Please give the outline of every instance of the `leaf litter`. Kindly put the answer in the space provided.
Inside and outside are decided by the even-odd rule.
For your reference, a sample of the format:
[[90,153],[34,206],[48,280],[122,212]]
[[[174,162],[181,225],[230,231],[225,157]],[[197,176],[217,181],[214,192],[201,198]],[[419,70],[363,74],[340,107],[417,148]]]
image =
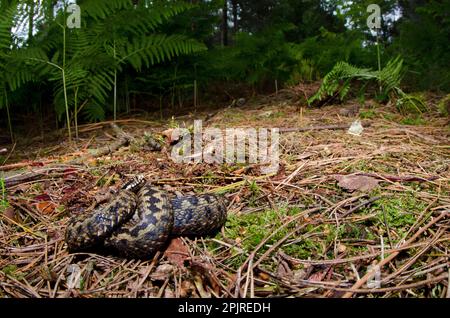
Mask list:
[[[103,147],[111,141],[108,125],[94,124],[82,126],[78,144],[49,145],[53,150],[31,161],[18,158],[0,168],[9,176],[21,175],[20,180],[7,186],[7,207],[0,212],[0,297],[317,297],[449,297],[449,229],[450,192],[449,175],[450,153],[448,145],[449,131],[445,120],[434,113],[427,114],[427,124],[422,126],[398,125],[399,120],[388,120],[386,114],[399,116],[391,106],[380,106],[375,117],[367,120],[370,124],[359,137],[347,134],[345,129],[320,129],[283,132],[280,143],[280,169],[273,175],[262,175],[257,165],[177,164],[168,159],[173,141],[164,137],[173,127],[162,121],[150,126],[143,121],[121,120],[121,128],[136,139],[149,131],[165,140],[161,152],[125,145],[108,154],[92,157],[88,148]],[[64,243],[64,230],[69,218],[106,200],[111,191],[118,188],[123,180],[141,173],[156,185],[174,193],[189,194],[211,192],[222,193],[230,199],[228,220],[223,230],[214,237],[173,239],[167,249],[158,253],[151,259],[138,261],[87,253],[69,254]],[[240,109],[226,109],[208,121],[208,125],[216,127],[301,127],[351,124],[352,119],[339,116],[339,105],[299,111],[281,96],[252,100]],[[378,272],[381,281],[377,289],[372,281]],[[74,159],[86,155],[87,161],[74,163]],[[194,116],[178,122],[188,126]]]

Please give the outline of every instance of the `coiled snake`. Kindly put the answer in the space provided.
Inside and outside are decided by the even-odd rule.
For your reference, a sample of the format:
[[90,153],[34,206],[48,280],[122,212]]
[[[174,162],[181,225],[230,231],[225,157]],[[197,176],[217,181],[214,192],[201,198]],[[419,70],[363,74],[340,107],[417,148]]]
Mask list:
[[70,219],[65,234],[65,240],[71,252],[105,249],[121,256],[132,258],[148,258],[164,247],[170,237],[183,235],[198,236],[208,235],[220,229],[226,221],[226,207],[224,199],[218,196],[209,194],[169,198],[168,194],[145,182],[143,178],[138,177],[124,184],[113,200],[107,204],[96,208],[90,214],[81,214]]

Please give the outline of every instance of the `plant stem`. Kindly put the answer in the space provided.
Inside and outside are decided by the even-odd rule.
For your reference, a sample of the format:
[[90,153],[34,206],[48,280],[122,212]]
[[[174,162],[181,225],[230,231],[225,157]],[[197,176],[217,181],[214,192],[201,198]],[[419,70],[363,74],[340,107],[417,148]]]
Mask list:
[[[113,107],[114,117],[114,121],[118,120],[117,119],[117,68],[115,68],[114,71],[114,103]],[[113,43],[113,48],[114,60],[116,60],[116,48],[115,39]]]
[[159,100],[160,116],[161,121],[163,118],[163,111],[162,102],[162,98],[163,98],[161,94],[160,93]]
[[114,70],[114,98],[113,111],[114,113],[113,118],[115,122],[117,119],[117,70]]
[[76,138],[78,141],[78,124],[77,120],[78,116],[77,96],[78,92],[78,86],[75,90],[74,101],[74,105],[75,109],[74,110],[74,116],[75,130]]
[[68,102],[67,92],[66,81],[65,73],[66,47],[66,30],[64,25],[62,26],[63,30],[63,61],[62,72],[63,86],[65,102],[66,118],[68,130],[69,140],[70,143],[72,140],[71,129]]
[[62,72],[63,84],[64,96],[65,100],[66,118],[67,125],[69,138],[69,142],[73,141],[72,140],[71,128],[69,111],[68,102],[67,91],[65,74],[65,70],[63,68]]
[[[379,31],[377,29],[377,54],[378,64],[378,68],[379,74],[381,71],[381,58],[380,45],[379,41],[380,41],[379,35]],[[379,81],[379,88],[380,94],[382,91],[382,84],[380,79]]]
[[197,80],[194,80],[194,108],[196,111],[197,107]]
[[175,67],[174,71],[173,85],[172,89],[171,104],[173,110],[175,107],[175,100],[176,88],[177,74],[177,70],[178,64],[176,64]]
[[11,119],[10,115],[9,106],[8,97],[6,87],[4,90],[5,98],[5,102],[7,114],[8,124],[11,140],[11,142],[14,142],[14,137],[12,127]]
[[129,82],[129,78],[130,77],[126,76],[125,81],[125,97],[126,111],[128,115],[130,112],[130,101],[129,94],[130,96],[129,90],[129,86],[128,88]]

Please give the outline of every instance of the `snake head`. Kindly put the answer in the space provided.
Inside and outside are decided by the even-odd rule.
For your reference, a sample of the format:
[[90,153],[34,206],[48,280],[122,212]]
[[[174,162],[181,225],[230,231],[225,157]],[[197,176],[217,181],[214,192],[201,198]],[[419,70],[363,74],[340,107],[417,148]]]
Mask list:
[[137,175],[122,185],[121,189],[130,191],[135,192],[141,188],[146,182],[144,175],[140,174],[141,175]]

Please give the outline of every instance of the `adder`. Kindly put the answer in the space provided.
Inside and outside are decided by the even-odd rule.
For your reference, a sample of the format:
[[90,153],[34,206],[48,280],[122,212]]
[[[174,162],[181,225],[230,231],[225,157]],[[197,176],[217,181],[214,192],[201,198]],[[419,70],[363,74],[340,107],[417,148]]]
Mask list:
[[105,205],[98,206],[90,213],[85,213],[71,218],[65,231],[65,240],[71,252],[88,251],[102,249],[129,258],[149,258],[157,251],[163,249],[170,237],[186,235],[187,236],[204,236],[218,231],[226,222],[227,208],[223,197],[211,194],[185,196],[170,198],[168,194],[146,182],[144,178],[138,177],[126,183],[122,187],[116,194],[115,198]]

